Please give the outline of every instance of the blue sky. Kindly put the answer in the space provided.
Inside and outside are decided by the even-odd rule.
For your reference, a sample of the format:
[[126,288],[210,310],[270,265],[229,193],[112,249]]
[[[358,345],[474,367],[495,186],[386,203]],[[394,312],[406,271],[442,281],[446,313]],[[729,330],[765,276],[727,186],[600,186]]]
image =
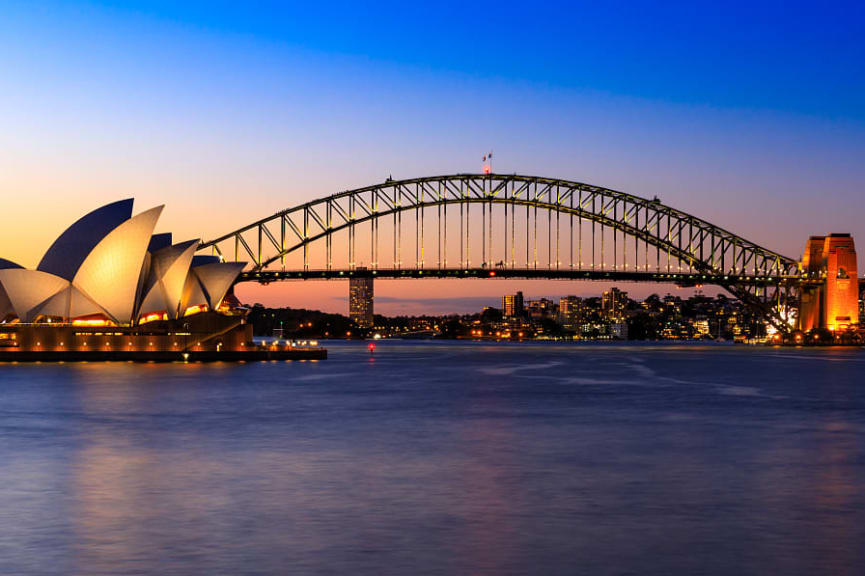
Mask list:
[[[363,3],[334,1],[321,3],[261,2],[37,3],[13,3],[7,13],[4,33],[20,40],[29,37],[48,51],[57,46],[69,55],[127,37],[126,48],[158,55],[188,44],[194,53],[195,36],[212,35],[218,56],[262,48],[276,58],[300,51],[360,58],[371,63],[398,64],[432,72],[461,73],[480,78],[531,83],[674,102],[776,110],[830,118],[862,120],[865,79],[860,69],[865,53],[862,37],[865,8],[862,3],[764,2],[433,2],[383,2]],[[113,54],[116,64],[123,62],[123,54]]]
[[[207,238],[312,197],[396,177],[479,170],[481,153],[493,148],[499,170],[582,180],[662,200],[794,257],[811,233],[851,232],[864,243],[865,133],[865,8],[862,3],[735,2],[367,3],[43,3],[0,2],[0,188],[6,208],[22,212],[53,207],[45,217],[60,229],[69,218],[120,196],[136,195],[139,208],[167,202],[164,227]],[[0,232],[3,255],[32,265],[58,232],[11,226]],[[467,287],[470,298],[499,294],[514,287],[498,283]],[[277,288],[266,293],[272,304],[298,288]],[[531,289],[555,295],[572,288],[541,284]],[[601,286],[588,284],[578,290],[595,293]]]

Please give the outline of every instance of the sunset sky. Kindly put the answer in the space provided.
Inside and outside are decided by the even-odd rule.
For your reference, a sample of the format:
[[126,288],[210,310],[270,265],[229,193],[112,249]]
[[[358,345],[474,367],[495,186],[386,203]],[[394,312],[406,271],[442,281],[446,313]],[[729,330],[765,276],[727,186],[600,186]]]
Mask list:
[[[120,198],[136,197],[136,211],[166,203],[159,230],[173,231],[177,239],[213,237],[290,206],[338,191],[396,178],[479,171],[481,154],[494,149],[497,171],[580,180],[663,201],[789,256],[799,257],[808,235],[850,231],[860,243],[860,273],[865,262],[865,6],[861,3],[705,2],[402,2],[384,3],[6,2],[0,3],[0,256],[32,268],[63,228],[91,209]],[[450,281],[395,281],[376,284],[378,313],[467,311],[496,303],[500,294],[521,288],[529,296],[597,293],[604,285],[556,282]],[[335,282],[243,287],[238,293],[247,301],[345,312],[347,285]],[[624,288],[639,296],[659,288],[632,284]]]

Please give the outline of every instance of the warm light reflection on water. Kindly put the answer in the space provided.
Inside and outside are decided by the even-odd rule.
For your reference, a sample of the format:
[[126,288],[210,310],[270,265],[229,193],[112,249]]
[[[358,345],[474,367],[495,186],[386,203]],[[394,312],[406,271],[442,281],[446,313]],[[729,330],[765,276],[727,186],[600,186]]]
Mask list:
[[333,344],[326,362],[224,364],[25,364],[0,366],[0,574],[238,574],[333,573],[392,574],[653,573],[657,574],[800,573],[858,574],[865,556],[865,389],[860,384],[865,358],[860,350],[778,350],[688,346],[590,346],[384,343],[371,363],[365,344]]

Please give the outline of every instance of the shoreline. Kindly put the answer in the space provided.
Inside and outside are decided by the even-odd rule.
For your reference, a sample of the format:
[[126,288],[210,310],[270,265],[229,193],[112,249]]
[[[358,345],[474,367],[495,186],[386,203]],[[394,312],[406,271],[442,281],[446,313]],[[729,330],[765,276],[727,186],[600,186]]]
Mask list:
[[0,351],[0,363],[69,362],[135,362],[139,363],[156,362],[244,362],[310,360],[327,360],[327,350],[323,348],[302,348],[300,349],[270,349],[237,351],[231,350],[223,351],[207,350],[182,352],[178,351],[13,351]]

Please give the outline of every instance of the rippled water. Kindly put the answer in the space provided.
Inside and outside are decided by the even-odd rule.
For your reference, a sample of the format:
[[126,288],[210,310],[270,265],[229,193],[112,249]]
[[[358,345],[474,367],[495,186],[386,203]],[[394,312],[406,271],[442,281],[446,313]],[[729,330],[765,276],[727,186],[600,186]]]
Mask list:
[[168,365],[116,364],[0,365],[0,574],[865,574],[865,353],[860,350],[779,350],[732,347],[503,345],[382,342],[371,361],[364,344],[330,344],[331,358],[324,362]]

